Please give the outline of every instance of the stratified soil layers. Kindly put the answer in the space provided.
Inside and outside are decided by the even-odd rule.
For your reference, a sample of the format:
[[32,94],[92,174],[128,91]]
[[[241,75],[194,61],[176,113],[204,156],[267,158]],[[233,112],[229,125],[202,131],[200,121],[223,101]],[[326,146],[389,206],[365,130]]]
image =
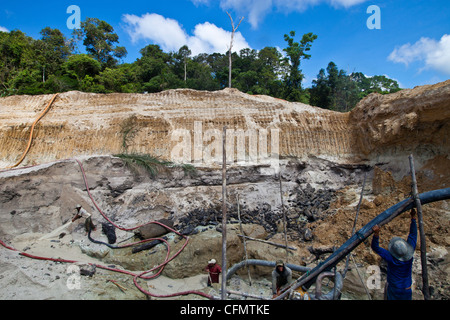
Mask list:
[[[387,95],[372,94],[360,102],[352,112],[340,113],[269,97],[248,95],[233,89],[211,92],[180,89],[153,94],[99,94],[76,92],[60,93],[48,112],[35,128],[32,147],[21,165],[29,165],[84,155],[105,155],[121,153],[144,153],[182,162],[196,161],[206,165],[215,165],[207,160],[213,156],[220,160],[222,128],[227,125],[229,139],[235,135],[234,148],[227,151],[229,159],[248,161],[250,157],[270,155],[304,158],[313,155],[339,162],[383,161],[384,157],[396,157],[411,153],[427,158],[449,154],[450,118],[450,81],[414,88]],[[14,164],[27,146],[31,125],[51,99],[52,95],[34,96],[13,96],[0,99],[0,169]]]

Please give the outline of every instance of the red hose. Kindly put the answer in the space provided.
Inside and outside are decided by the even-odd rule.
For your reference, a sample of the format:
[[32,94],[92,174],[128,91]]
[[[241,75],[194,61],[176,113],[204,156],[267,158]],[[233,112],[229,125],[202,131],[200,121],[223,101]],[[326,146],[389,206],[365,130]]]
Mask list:
[[[90,265],[94,265],[101,269],[117,272],[133,276],[133,281],[136,287],[143,293],[150,296],[160,298],[166,298],[178,296],[182,296],[192,294],[198,295],[210,299],[215,299],[211,295],[198,291],[186,291],[165,295],[159,295],[145,290],[137,281],[138,277],[145,280],[153,279],[160,275],[167,264],[178,256],[182,252],[189,242],[189,238],[175,230],[163,224],[156,221],[152,221],[133,228],[124,228],[119,226],[108,218],[98,206],[92,196],[90,192],[84,169],[80,161],[75,159],[79,165],[83,176],[83,178],[88,194],[94,205],[102,216],[109,222],[117,228],[124,231],[131,231],[145,225],[153,223],[158,224],[182,237],[186,240],[182,247],[170,258],[170,245],[164,238],[158,238],[148,239],[123,246],[123,248],[136,244],[153,240],[159,240],[164,242],[167,247],[167,252],[166,257],[163,263],[139,274],[136,274],[129,271],[104,266],[99,264],[89,263]],[[66,263],[75,263],[79,261],[37,256],[22,252],[18,254],[34,259],[43,260]],[[18,251],[18,250],[6,244],[0,239],[0,244],[4,247],[13,251]],[[146,277],[145,275],[156,270],[159,269],[156,273]]]

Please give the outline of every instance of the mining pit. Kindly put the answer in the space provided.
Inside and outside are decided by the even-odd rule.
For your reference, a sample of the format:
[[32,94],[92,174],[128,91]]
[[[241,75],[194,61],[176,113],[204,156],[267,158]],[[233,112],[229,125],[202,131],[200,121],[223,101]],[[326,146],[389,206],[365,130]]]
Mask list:
[[[11,169],[27,145],[31,124],[52,96],[14,96],[0,99],[0,170],[0,230],[0,238],[7,247],[0,246],[0,299],[83,299],[96,300],[119,299],[206,299],[201,294],[176,294],[193,291],[219,297],[219,287],[207,287],[206,263],[214,257],[221,265],[222,249],[222,130],[225,125],[235,144],[227,149],[226,187],[227,229],[227,268],[248,258],[272,261],[282,259],[292,264],[311,268],[321,263],[350,237],[358,208],[356,231],[389,207],[411,196],[411,176],[408,155],[414,156],[419,193],[449,187],[450,81],[414,88],[387,95],[371,94],[349,113],[340,113],[263,96],[251,96],[232,89],[215,92],[202,92],[191,90],[172,90],[156,94],[93,94],[77,92],[60,93],[35,129],[30,150],[21,164]],[[430,290],[433,301],[450,299],[449,254],[449,200],[424,205],[423,211]],[[370,248],[370,237],[352,252],[340,300],[381,300],[386,279],[386,265]],[[122,228],[115,228],[116,241],[112,246],[123,246],[140,240],[132,228],[152,221],[171,219],[174,232],[168,232],[161,243],[136,253],[131,247],[113,248],[93,241],[108,243],[108,237],[102,229],[106,217]],[[229,289],[271,299],[271,268],[252,266],[238,271],[227,283]],[[177,163],[158,167],[156,174],[128,164],[119,154],[145,154]],[[382,228],[380,243],[385,249],[392,236],[406,237],[409,227],[409,214],[405,213]],[[414,254],[413,275],[413,300],[423,300],[419,243]],[[82,218],[71,223],[78,204],[88,211],[96,228],[88,235]],[[134,283],[135,275],[153,269],[148,278],[136,278],[137,284],[153,295],[144,294]],[[371,286],[371,270],[379,266],[381,282]],[[175,258],[159,269],[154,269],[167,259],[167,247]],[[291,250],[267,242],[285,245],[286,239]],[[230,294],[229,299],[242,299],[246,297]],[[338,270],[345,268],[345,260],[337,265]],[[54,259],[40,261],[32,256]]]

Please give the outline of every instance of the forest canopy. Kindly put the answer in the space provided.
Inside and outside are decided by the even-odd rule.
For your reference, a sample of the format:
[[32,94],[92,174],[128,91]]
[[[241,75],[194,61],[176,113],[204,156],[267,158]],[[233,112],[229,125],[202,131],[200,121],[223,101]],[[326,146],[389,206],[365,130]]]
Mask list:
[[[119,46],[119,37],[108,23],[95,18],[87,18],[69,39],[59,30],[48,27],[41,30],[39,39],[34,39],[19,30],[8,32],[0,32],[0,96],[28,94],[29,95],[45,94],[75,90],[99,93],[153,93],[169,89],[186,88],[211,91],[224,89],[229,85],[228,70],[229,72],[228,53],[203,53],[192,57],[191,50],[185,45],[175,52],[164,52],[158,45],[150,44],[140,50],[140,57],[132,63],[121,62],[127,55],[127,48]],[[301,68],[303,62],[311,57],[309,52],[318,36],[312,33],[307,33],[296,39],[296,31],[284,35],[286,46],[281,53],[277,48],[268,47],[258,50],[248,48],[232,53],[232,87],[249,94],[267,95],[290,101],[297,101],[332,110],[345,112],[351,110],[363,98],[373,92],[384,94],[401,90],[397,82],[382,75],[369,77],[360,72],[347,73],[331,61],[325,69],[320,69],[310,88],[304,88],[302,84],[304,77]],[[80,53],[76,47],[76,42],[82,42],[86,53]]]

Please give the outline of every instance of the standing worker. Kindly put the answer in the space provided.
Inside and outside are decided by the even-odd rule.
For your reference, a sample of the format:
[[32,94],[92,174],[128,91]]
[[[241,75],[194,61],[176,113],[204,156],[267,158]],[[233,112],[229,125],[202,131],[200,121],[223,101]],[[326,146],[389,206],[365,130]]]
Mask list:
[[208,274],[208,287],[212,287],[212,283],[219,283],[219,275],[222,271],[221,266],[217,264],[215,259],[211,259],[208,263],[208,264],[205,268],[205,270]]
[[385,290],[385,300],[412,300],[412,272],[413,256],[417,240],[417,227],[415,218],[416,212],[414,208],[410,212],[411,220],[410,229],[407,241],[404,240],[398,237],[394,237],[390,242],[388,246],[388,250],[379,247],[379,239],[380,227],[377,225],[373,227],[374,234],[371,246],[374,252],[376,253],[387,262],[387,287]]
[[77,205],[76,208],[77,212],[76,216],[72,219],[72,223],[73,222],[80,218],[84,218],[86,219],[85,224],[85,228],[86,232],[89,232],[89,230],[96,230],[96,228],[92,221],[91,214],[87,212],[84,208],[81,207],[81,205]]
[[274,298],[280,294],[282,290],[286,288],[291,284],[292,280],[292,270],[286,266],[282,260],[277,260],[275,268],[272,273],[272,284],[273,298]]

